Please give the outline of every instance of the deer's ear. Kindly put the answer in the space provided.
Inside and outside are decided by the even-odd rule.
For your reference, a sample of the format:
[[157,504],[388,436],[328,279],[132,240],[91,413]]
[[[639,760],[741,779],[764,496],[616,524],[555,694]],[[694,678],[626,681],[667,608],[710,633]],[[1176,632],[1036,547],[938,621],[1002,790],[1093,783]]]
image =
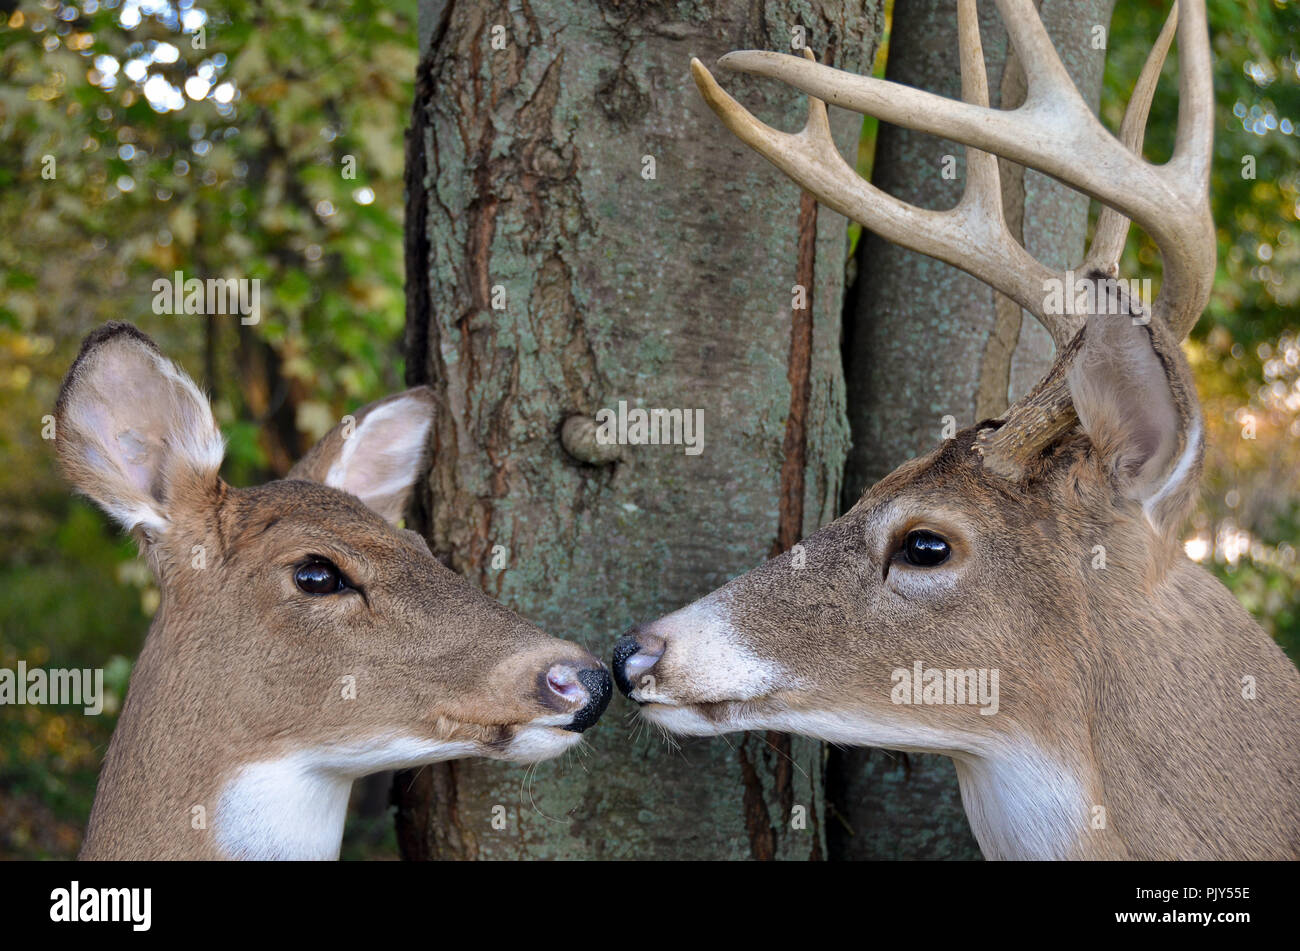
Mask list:
[[1123,305],[1116,314],[1090,314],[1085,328],[1083,346],[1068,376],[1072,399],[1081,423],[1118,491],[1141,504],[1146,518],[1160,533],[1176,530],[1196,491],[1203,453],[1202,420],[1189,367],[1170,331],[1157,321],[1131,316]]
[[370,508],[391,523],[397,523],[402,517],[414,486],[424,472],[429,432],[433,421],[434,403],[432,391],[426,386],[421,386],[373,403],[339,423],[289,472],[288,477],[315,481],[357,496]]
[[131,324],[112,322],[89,334],[63,383],[56,407],[56,446],[64,473],[77,490],[94,500],[129,531],[141,526],[147,540],[164,534],[177,511],[186,501],[216,488],[225,447],[208,401],[186,374],[163,356],[154,343]]

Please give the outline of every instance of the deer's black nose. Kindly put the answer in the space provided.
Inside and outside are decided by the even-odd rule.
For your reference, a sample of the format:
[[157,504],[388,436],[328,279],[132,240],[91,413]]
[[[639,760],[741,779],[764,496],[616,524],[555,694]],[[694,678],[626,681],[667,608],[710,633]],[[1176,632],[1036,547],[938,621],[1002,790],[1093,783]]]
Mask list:
[[636,627],[619,639],[615,645],[612,660],[612,666],[615,682],[624,694],[630,696],[632,691],[639,685],[640,678],[662,657],[666,644],[663,638],[649,632],[643,627]]
[[550,691],[569,703],[581,702],[582,706],[574,713],[572,719],[563,729],[582,733],[598,720],[608,705],[612,692],[610,675],[603,665],[593,659],[592,666],[580,668],[569,664],[555,664],[546,675],[546,684]]
[[573,720],[565,729],[576,732],[583,732],[597,721],[606,709],[612,695],[612,686],[609,672],[602,667],[591,669],[586,669],[579,672],[579,680],[588,692],[589,700],[574,716]]

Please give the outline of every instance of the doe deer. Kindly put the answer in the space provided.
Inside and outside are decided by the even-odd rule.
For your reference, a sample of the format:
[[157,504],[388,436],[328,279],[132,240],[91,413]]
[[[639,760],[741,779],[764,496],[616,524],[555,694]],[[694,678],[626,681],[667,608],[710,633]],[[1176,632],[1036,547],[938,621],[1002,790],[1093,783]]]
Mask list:
[[56,412],[57,451],[69,481],[137,537],[161,588],[161,603],[132,675],[126,702],[106,756],[81,856],[87,859],[229,858],[322,859],[338,857],[351,781],[367,774],[471,755],[533,763],[569,750],[603,711],[613,690],[603,664],[576,644],[553,638],[477,590],[434,558],[421,535],[396,527],[423,466],[435,402],[427,388],[416,388],[374,403],[334,428],[282,480],[246,490],[230,487],[218,475],[225,447],[205,396],[149,339],[128,323],[111,323],[88,335],[61,389]]
[[[974,0],[958,0],[962,103],[788,55],[752,51],[727,54],[720,65],[785,81],[810,95],[809,121],[798,135],[766,127],[726,94],[697,60],[691,67],[704,98],[730,130],[820,200],[888,239],[965,269],[1033,314],[1052,335],[1059,353],[1047,376],[997,420],[981,422],[877,482],[845,515],[803,541],[804,570],[781,555],[673,614],[631,630],[614,647],[614,677],[648,720],[683,735],[754,729],[794,732],[836,743],[947,754],[955,763],[966,813],[981,850],[988,858],[1293,858],[1300,854],[1300,674],[1213,575],[1184,556],[1176,535],[1195,496],[1203,456],[1203,423],[1181,342],[1209,299],[1216,241],[1207,197],[1214,118],[1204,0],[1185,0],[1172,11],[1137,82],[1117,140],[1101,125],[1072,84],[1030,0],[997,0],[1001,16],[1029,80],[1026,101],[1014,111],[990,110]],[[1120,306],[1091,306],[1083,318],[1047,304],[1054,274],[1016,243],[1002,217],[996,155],[1046,173],[1104,204],[1085,263],[1093,296]],[[966,145],[968,186],[956,208],[939,213],[906,205],[861,180],[837,152],[829,132],[824,101]],[[1176,28],[1180,45],[1180,105],[1174,153],[1165,166],[1143,161],[1140,145],[1153,90]],[[1131,218],[1147,231],[1163,255],[1163,283],[1149,313],[1111,290]],[[1094,566],[1097,545],[1104,546],[1104,570]]]

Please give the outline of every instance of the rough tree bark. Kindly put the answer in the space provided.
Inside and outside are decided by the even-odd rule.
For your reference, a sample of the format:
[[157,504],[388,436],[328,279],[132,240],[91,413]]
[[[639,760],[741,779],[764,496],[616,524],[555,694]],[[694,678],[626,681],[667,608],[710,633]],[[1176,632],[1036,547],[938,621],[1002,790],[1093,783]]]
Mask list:
[[[942,263],[864,234],[857,251],[858,277],[846,300],[845,359],[852,447],[845,474],[843,505],[847,509],[867,487],[907,459],[931,450],[940,442],[946,415],[960,428],[997,415],[1044,372],[1050,360],[1051,340],[1032,318],[970,276]],[[954,768],[948,757],[851,750],[831,751],[828,778],[831,813],[828,834],[831,857],[851,859],[980,857],[962,809]],[[1087,223],[1087,201],[1043,175],[1001,162],[1005,214],[1027,248],[1049,266],[1063,267],[1081,260]],[[887,78],[955,98],[960,96],[954,0],[895,0]],[[950,141],[881,125],[872,180],[889,193],[926,208],[948,208],[957,202],[964,183],[964,150]],[[1114,0],[1040,0],[1042,18],[1073,79],[1095,109],[1099,95],[1105,50],[1094,46],[1097,27],[1107,29]],[[1010,108],[1023,101],[1024,77],[992,3],[979,4],[992,103]],[[955,158],[956,177],[944,178],[945,155]]]
[[[422,527],[435,553],[497,598],[549,630],[605,654],[623,628],[686,604],[835,516],[848,444],[840,347],[846,221],[802,198],[797,188],[726,132],[698,96],[687,70],[691,54],[711,61],[733,48],[789,49],[795,25],[821,60],[862,72],[872,60],[882,21],[874,0],[633,2],[562,0],[474,3],[423,2],[422,55],[408,156],[408,375],[435,387],[440,405]],[[402,854],[415,858],[815,858],[824,855],[823,752],[815,742],[757,735],[681,743],[680,753],[652,735],[634,735],[621,697],[589,736],[592,755],[524,769],[475,759],[399,775],[394,785]],[[565,420],[616,406],[704,409],[704,450],[687,456],[681,446],[625,446],[612,464],[567,454],[559,438]],[[727,86],[768,121],[793,130],[803,121],[804,99],[781,84],[728,76]],[[861,119],[841,113],[833,120],[842,152],[852,156]],[[793,284],[807,284],[812,311],[792,316]]]

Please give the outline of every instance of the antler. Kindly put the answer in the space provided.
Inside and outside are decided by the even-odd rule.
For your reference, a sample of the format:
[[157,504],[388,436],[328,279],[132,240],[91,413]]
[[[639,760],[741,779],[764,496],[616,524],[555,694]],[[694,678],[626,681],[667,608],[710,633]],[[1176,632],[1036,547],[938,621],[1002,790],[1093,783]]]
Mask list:
[[[877,78],[854,75],[790,55],[751,51],[727,53],[719,62],[728,68],[782,80],[810,94],[808,122],[799,134],[782,133],[763,124],[720,88],[699,60],[692,60],[692,72],[706,101],[734,133],[824,203],[893,242],[941,259],[970,273],[1030,311],[1054,338],[1059,357],[1043,381],[1005,413],[1001,428],[983,431],[977,447],[993,471],[1015,479],[1034,455],[1073,425],[1076,418],[1065,381],[1083,317],[1054,312],[1048,306],[1050,281],[1065,278],[1032,257],[1012,236],[1003,218],[996,155],[1041,171],[1104,203],[1084,266],[1115,275],[1131,219],[1138,222],[1161,250],[1165,274],[1152,313],[1182,339],[1196,322],[1207,301],[1214,271],[1215,239],[1207,195],[1213,130],[1213,100],[1204,0],[1185,0],[1174,7],[1143,68],[1116,140],[1091,112],[1061,63],[1031,0],[995,0],[1029,82],[1024,104],[1010,111],[989,109],[986,72],[973,0],[957,0],[963,103]],[[953,139],[967,146],[968,181],[961,201],[950,211],[934,212],[906,204],[862,180],[838,153],[830,133],[824,101],[909,128]],[[1177,25],[1180,56],[1180,108],[1174,153],[1165,166],[1150,165],[1140,154],[1146,119],[1159,74]]]

